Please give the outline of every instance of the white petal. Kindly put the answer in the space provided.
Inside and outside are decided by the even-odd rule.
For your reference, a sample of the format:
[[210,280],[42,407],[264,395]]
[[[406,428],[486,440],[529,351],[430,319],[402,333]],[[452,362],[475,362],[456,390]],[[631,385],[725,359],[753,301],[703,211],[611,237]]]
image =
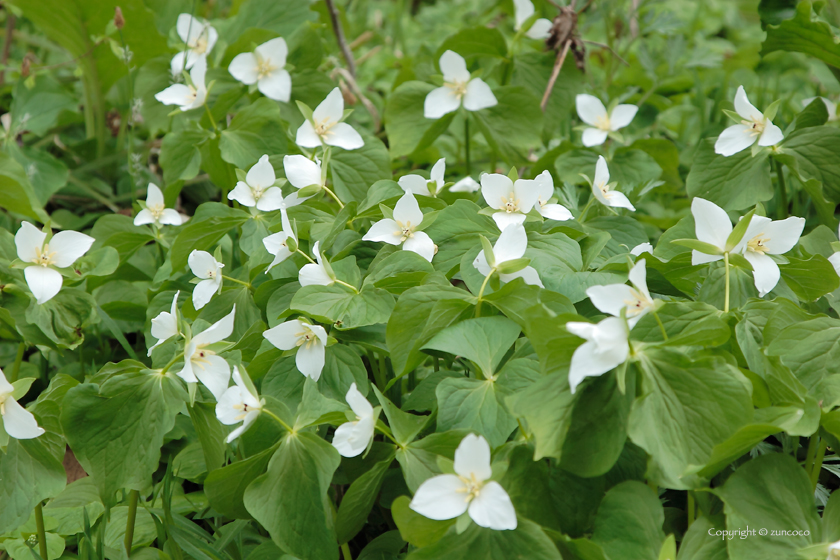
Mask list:
[[199,278],[208,279],[208,272],[215,272],[219,269],[218,263],[210,253],[206,251],[195,250],[191,252],[188,258],[188,264],[193,274]]
[[195,285],[192,296],[193,305],[194,309],[199,310],[208,304],[217,292],[219,287],[219,283],[212,279],[206,279]]
[[765,124],[765,128],[759,139],[758,144],[761,146],[773,146],[785,139],[780,128],[772,123],[770,120],[766,120]]
[[609,183],[610,175],[607,163],[603,156],[599,156],[596,165],[595,172],[593,180],[593,185],[598,186],[604,184],[604,185]]
[[322,122],[326,121],[327,125],[337,123],[343,117],[344,105],[344,100],[339,88],[335,87],[327,96],[316,108],[313,112],[313,119],[317,122]]
[[748,148],[754,144],[757,138],[753,134],[753,130],[750,126],[742,124],[736,124],[725,129],[720,135],[716,141],[715,146],[715,153],[728,157]]
[[725,249],[726,241],[733,228],[730,219],[724,210],[715,204],[702,198],[695,198],[692,200],[691,211],[695,221],[695,233],[698,240],[715,246],[721,249]]
[[763,232],[768,239],[764,244],[769,254],[783,254],[789,251],[795,246],[799,239],[804,228],[805,222],[804,218],[794,217],[790,217],[784,220],[773,221],[763,228]]
[[321,168],[319,164],[301,155],[286,155],[284,158],[284,168],[287,180],[296,188],[300,189],[310,185],[322,185]]
[[614,316],[620,316],[622,309],[626,307],[628,301],[632,300],[631,288],[623,284],[609,284],[611,285],[592,286],[586,289],[586,293],[595,307],[602,312]]
[[15,243],[18,257],[25,262],[33,262],[37,260],[38,253],[43,247],[47,234],[30,223],[23,221],[15,236]]
[[564,221],[572,219],[573,217],[572,213],[566,208],[559,204],[547,204],[536,208],[544,218],[559,221]]
[[235,314],[236,310],[236,306],[234,305],[231,312],[205,330],[193,337],[193,341],[199,345],[205,345],[223,341],[231,335],[234,327]]
[[445,173],[446,163],[445,158],[440,158],[433,166],[430,172],[430,180],[436,183],[437,189],[440,189],[445,183]]
[[68,230],[57,233],[48,242],[50,252],[55,252],[52,263],[59,268],[70,267],[75,261],[86,253],[94,243],[95,239],[87,235],[77,232]]
[[0,394],[9,394],[14,392],[14,386],[10,383],[9,383],[1,368],[0,370]]
[[184,63],[186,56],[184,51],[180,51],[173,56],[170,65],[170,71],[172,76],[176,76],[180,75],[185,68]]
[[355,414],[360,417],[371,416],[373,415],[373,408],[367,399],[359,392],[355,382],[351,384],[351,385],[346,395],[346,400]]
[[147,192],[146,202],[147,206],[165,205],[164,195],[158,186],[152,183],[148,183]]
[[645,242],[638,245],[631,249],[630,254],[637,256],[641,255],[643,253],[648,253],[652,254],[654,249],[652,245],[648,242]]
[[490,273],[491,269],[488,264],[483,250],[481,250],[473,262],[473,266],[485,277]]
[[172,209],[164,209],[159,219],[159,223],[163,225],[173,225],[177,226],[182,224],[184,220],[180,214],[176,210]]
[[243,390],[237,386],[228,387],[218,400],[215,410],[217,418],[222,424],[229,425],[237,424],[241,421],[242,409],[241,405],[244,403]]
[[366,417],[359,421],[345,423],[338,427],[335,432],[332,444],[340,454],[345,457],[355,457],[362,454],[366,450],[371,438],[373,434],[373,417]]
[[[166,312],[161,312],[158,316],[152,319],[151,324],[151,334],[157,341],[156,346],[161,343],[178,334],[177,319],[173,314]],[[147,354],[151,357],[151,348]]]
[[497,212],[492,215],[492,217],[501,231],[503,231],[509,226],[521,225],[526,220],[526,215],[516,212],[512,213],[502,212]]
[[375,223],[371,227],[363,237],[364,241],[384,242],[395,246],[402,244],[401,230],[394,220],[386,218]]
[[3,405],[5,412],[3,416],[3,421],[6,432],[12,437],[18,439],[31,439],[36,438],[43,434],[45,430],[39,427],[36,420],[32,414],[24,408],[12,398],[7,398]]
[[470,111],[477,111],[486,108],[492,107],[498,104],[498,102],[490,87],[484,81],[479,78],[473,78],[468,84],[463,99],[464,108]]
[[25,279],[38,304],[43,304],[50,300],[60,291],[63,280],[61,274],[53,269],[35,265],[27,267],[24,271]]
[[597,128],[586,128],[582,134],[582,142],[585,147],[592,147],[602,145],[606,140],[608,136],[608,132]]
[[316,285],[322,285],[326,286],[331,285],[335,282],[327,273],[325,269],[320,265],[310,263],[302,267],[299,272],[299,282],[301,286]]
[[838,276],[840,276],[840,252],[837,252],[828,257],[828,261],[832,264]]
[[494,246],[493,250],[497,264],[511,260],[522,258],[527,248],[528,241],[526,231],[522,225],[512,225],[502,230],[502,231]]
[[281,189],[277,187],[270,187],[264,191],[257,203],[257,209],[266,212],[277,210],[285,207],[285,201]]
[[539,203],[542,205],[546,204],[555,194],[554,189],[553,179],[549,171],[545,170],[533,179],[533,184],[537,193]]
[[616,131],[629,125],[635,116],[638,110],[637,106],[630,104],[620,104],[614,108],[610,116],[610,126],[611,130]]
[[289,320],[263,332],[263,336],[273,345],[280,350],[287,351],[296,347],[299,333],[303,332],[303,328],[300,321],[296,320]]
[[288,248],[286,241],[290,236],[284,231],[280,231],[263,238],[263,243],[267,251],[271,254],[277,256],[282,254],[284,259],[288,257],[291,253]]
[[228,194],[228,199],[237,201],[242,205],[248,207],[253,207],[257,204],[254,198],[252,189],[243,181],[238,181],[235,187]]
[[319,325],[315,325],[304,322],[300,323],[305,327],[309,328],[317,337],[323,345],[327,345],[328,337],[326,331],[323,327]]
[[457,110],[460,106],[461,101],[454,93],[454,89],[444,86],[434,89],[428,93],[424,101],[424,117],[428,119],[439,119],[444,115]]
[[514,184],[514,190],[516,198],[519,202],[519,210],[523,213],[527,213],[538,203],[540,195],[540,185],[542,181],[518,179]]
[[553,23],[551,20],[544,18],[538,18],[532,25],[526,34],[530,38],[540,40],[545,39],[550,36]]
[[253,53],[241,53],[234,57],[229,66],[228,70],[235,79],[247,85],[253,84],[257,82],[259,74],[257,60]]
[[197,379],[208,388],[217,400],[222,396],[228,387],[230,378],[230,367],[224,359],[217,355],[209,355],[202,358],[208,363],[193,363],[193,372]]
[[218,32],[211,26],[206,22],[204,30],[206,32],[207,38],[207,48],[206,46],[205,54],[209,53],[212,50],[218,39]]
[[257,47],[256,52],[264,59],[270,61],[271,65],[281,69],[285,66],[288,53],[288,48],[286,42],[281,36],[270,40]]
[[694,266],[718,261],[723,259],[723,255],[710,255],[694,250],[692,252],[692,266]]
[[301,345],[296,353],[296,364],[297,368],[304,376],[309,377],[316,381],[320,378],[325,362],[325,349],[323,344],[319,342]]
[[429,187],[429,181],[420,175],[414,174],[409,174],[400,178],[398,182],[399,186],[406,192],[410,192],[418,195],[429,196],[431,193]]
[[522,278],[526,284],[540,286],[538,287],[544,288],[545,287],[540,278],[536,270],[532,266],[527,266],[516,272],[508,274],[500,274],[500,280],[504,283],[510,282],[517,278]]
[[[226,437],[225,442],[230,443],[236,439],[244,433],[248,426],[243,422],[243,424],[235,429]],[[246,416],[245,421],[247,421],[249,417],[252,417],[250,412]],[[253,418],[255,419],[257,415],[254,415]]]
[[421,484],[410,503],[409,507],[416,512],[430,519],[437,520],[453,519],[463,514],[468,509],[467,492],[466,485],[454,474],[444,474],[430,478]]
[[626,196],[622,193],[618,191],[609,191],[605,196],[608,201],[608,205],[611,207],[620,207],[635,211],[635,208]]
[[574,393],[578,385],[587,377],[599,376],[615,368],[626,360],[626,353],[622,354],[620,351],[614,350],[603,352],[599,351],[598,346],[593,342],[586,342],[577,348],[573,355],[569,375],[569,382],[572,394]]
[[597,325],[585,322],[568,322],[565,326],[566,330],[572,334],[588,341],[593,341],[597,330]]
[[154,95],[155,99],[165,105],[170,105],[187,106],[193,102],[193,90],[185,84],[175,84]]
[[753,267],[754,283],[759,292],[759,296],[762,297],[774,289],[780,278],[780,271],[778,266],[772,258],[764,254],[748,251],[744,255]]
[[495,530],[512,530],[517,528],[517,519],[513,505],[507,493],[497,482],[492,481],[485,484],[481,489],[479,493],[471,502],[468,509],[470,517],[479,526]]
[[193,372],[191,357],[195,354],[196,346],[195,341],[191,341],[185,346],[184,357],[184,364],[182,369],[178,372],[176,374],[185,381],[189,383],[197,383],[198,381]]
[[473,179],[474,178],[468,176],[460,180],[453,185],[449,188],[450,192],[464,192],[471,193],[475,192],[480,189],[480,184]]
[[205,84],[206,71],[207,69],[206,55],[201,55],[195,62],[190,72],[190,77],[194,85],[198,89],[203,89]]
[[261,93],[267,97],[274,100],[284,102],[289,102],[291,91],[291,77],[288,71],[284,69],[279,69],[272,72],[258,81],[258,88]]
[[525,22],[535,11],[533,4],[530,0],[514,0],[515,16],[515,29],[519,30],[523,22]]
[[756,120],[760,122],[763,120],[763,114],[749,102],[743,86],[739,86],[734,99],[734,106],[737,113],[746,120]]
[[465,478],[469,479],[474,476],[477,481],[481,482],[489,479],[492,475],[491,464],[491,451],[488,443],[485,438],[479,435],[472,434],[468,434],[460,443],[454,454],[454,469],[457,474]]
[[466,67],[466,63],[464,58],[451,50],[447,50],[442,55],[439,61],[439,66],[445,82],[467,82],[470,78],[470,74]]
[[405,241],[403,245],[403,249],[409,251],[417,253],[431,263],[435,253],[435,245],[432,239],[424,232],[414,232],[413,236]]
[[646,261],[642,259],[632,267],[629,273],[629,280],[641,294],[645,296],[648,300],[652,300],[646,282]]
[[188,43],[192,39],[199,38],[204,23],[187,13],[180,13],[176,22],[176,31],[183,42]]
[[246,183],[253,188],[260,188],[265,189],[273,185],[276,179],[274,169],[269,160],[268,155],[263,155],[256,164],[251,167],[246,176]]
[[587,94],[578,94],[575,99],[576,109],[579,117],[583,122],[592,126],[596,126],[601,122],[608,117],[607,111],[601,100],[594,96]]
[[496,173],[486,173],[481,175],[481,185],[482,195],[489,207],[501,210],[504,209],[506,200],[515,195],[514,186],[510,178],[504,175]]
[[395,220],[404,224],[409,224],[413,226],[419,225],[423,219],[423,214],[412,192],[406,192],[398,201],[394,208],[393,215]]
[[324,142],[328,145],[339,147],[346,150],[354,150],[364,146],[364,141],[359,133],[350,125],[346,123],[337,123],[330,128],[325,136]]
[[316,148],[322,146],[321,138],[316,132],[312,124],[309,120],[305,120],[297,131],[295,141],[298,146],[309,148]]

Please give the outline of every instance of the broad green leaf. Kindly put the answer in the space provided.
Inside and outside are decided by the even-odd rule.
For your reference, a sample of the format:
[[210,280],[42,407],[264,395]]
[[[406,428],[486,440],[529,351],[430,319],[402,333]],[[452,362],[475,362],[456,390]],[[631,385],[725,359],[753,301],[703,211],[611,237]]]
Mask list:
[[244,495],[247,487],[254,479],[264,473],[277,446],[273,446],[255,455],[209,472],[204,482],[204,489],[212,507],[221,514],[237,519],[250,519],[251,517],[243,501]]
[[11,115],[11,130],[19,132],[22,128],[38,136],[42,136],[55,126],[63,112],[78,113],[77,99],[73,96],[54,78],[51,72],[35,75],[34,87],[28,87],[25,80],[19,80],[14,88],[9,111]]
[[368,543],[356,559],[359,560],[386,560],[390,558],[396,558],[402,549],[405,548],[406,543],[401,537],[400,533],[396,530],[391,530],[380,535]]
[[430,434],[403,447],[398,448],[396,458],[400,464],[405,482],[410,491],[415,492],[424,481],[433,476],[441,474],[438,458],[440,456],[453,460],[456,449],[466,435],[471,432],[464,430],[451,430],[447,432]]
[[330,176],[334,185],[336,194],[346,203],[352,201],[361,202],[366,198],[369,187],[378,181],[392,178],[388,151],[382,141],[372,136],[364,136],[365,143],[363,147],[350,151],[334,149],[330,163]]
[[[550,94],[546,108],[543,129],[543,137],[551,137],[570,117],[568,108],[573,106],[575,95],[583,91],[583,74],[579,71],[571,58],[567,58]],[[522,86],[539,99],[543,96],[557,56],[551,52],[525,52],[515,56],[513,62],[513,72],[510,84],[517,86]]]
[[123,263],[141,247],[154,240],[150,230],[145,228],[134,226],[132,218],[118,214],[103,216],[97,220],[90,233],[96,240],[92,248],[94,250],[101,246],[108,246],[116,248]]
[[249,169],[263,154],[274,155],[281,155],[287,153],[287,143],[286,136],[283,130],[284,126],[277,103],[267,98],[263,97],[239,111],[231,121],[229,127],[221,133],[219,149],[223,159],[241,169]]
[[[788,166],[788,158],[793,157],[795,170],[803,180],[814,179],[821,181],[825,197],[835,203],[840,199],[840,164],[834,156],[834,148],[840,141],[840,129],[828,126],[816,126],[797,130],[787,137],[782,145],[781,160]],[[799,6],[810,4],[806,1]],[[840,53],[840,44],[836,47]]]
[[785,329],[767,346],[766,353],[770,356],[779,356],[783,364],[790,368],[799,380],[809,389],[817,385],[825,376],[836,372],[836,365],[840,358],[840,321],[832,318],[823,317],[791,325]]
[[469,113],[470,117],[484,136],[493,151],[510,165],[518,165],[526,162],[529,149],[539,146],[542,115],[539,104],[540,100],[525,88],[517,86],[504,86],[493,90],[498,103],[492,107]]
[[695,520],[685,533],[677,555],[677,560],[728,560],[727,546],[725,540],[721,538],[711,538],[710,533],[723,528],[725,523],[722,517],[713,519],[703,516]]
[[771,180],[767,154],[764,150],[754,157],[748,149],[728,157],[714,153],[713,140],[709,139],[700,142],[690,171],[686,181],[686,192],[691,197],[699,197],[711,201],[726,210],[741,210],[771,199],[774,192]]
[[257,28],[272,31],[278,35],[283,36],[289,36],[305,22],[315,18],[315,14],[310,10],[308,5],[300,3],[294,0],[250,0],[246,2],[238,3],[239,8],[236,16],[226,21],[226,25],[220,26],[220,34],[230,40],[237,37],[249,28]]
[[498,235],[498,229],[491,218],[478,213],[480,209],[475,203],[465,200],[458,200],[450,206],[441,211],[434,222],[425,231],[435,242],[438,246],[438,251],[433,260],[435,269],[449,276],[458,267],[465,252],[480,244],[479,235],[495,239]]
[[196,126],[194,129],[188,129],[170,132],[164,136],[161,146],[160,163],[164,173],[164,182],[171,183],[180,180],[189,180],[194,178],[200,170],[202,161],[200,148],[206,141],[212,137],[211,133]]
[[409,289],[422,283],[428,275],[434,273],[434,267],[424,258],[414,252],[403,250],[398,250],[389,254],[380,260],[378,259],[372,264],[364,281],[363,288],[368,285],[384,289],[393,294],[398,295]]
[[442,538],[432,545],[415,550],[405,560],[468,560],[478,558],[490,560],[506,560],[520,556],[526,551],[528,560],[561,560],[561,555],[552,541],[538,525],[525,519],[518,519],[518,527],[514,530],[498,531],[480,527],[474,523],[462,534],[458,535],[454,528],[449,530]]
[[596,516],[592,540],[601,546],[611,560],[633,560],[658,558],[660,549],[665,536],[662,527],[665,518],[663,510],[657,496],[650,488],[639,482],[629,481],[618,485],[607,492],[600,505]]
[[519,336],[521,328],[514,322],[504,317],[483,317],[463,321],[447,328],[440,332],[423,347],[424,350],[434,350],[468,358],[480,368],[485,377],[490,377],[494,375],[502,359]]
[[46,518],[51,518],[58,523],[54,531],[61,535],[70,535],[83,532],[84,528],[84,516],[83,509],[86,510],[91,523],[95,522],[104,511],[105,507],[101,504],[97,488],[91,477],[84,477],[70,484],[57,496],[49,501],[44,507],[44,514]]
[[409,445],[423,429],[429,421],[430,417],[414,415],[403,411],[397,407],[374,386],[373,388],[378,400],[382,407],[385,414],[388,419],[391,430],[396,441],[400,445]]
[[657,312],[669,339],[664,341],[662,332],[653,313],[649,313],[638,322],[631,332],[631,339],[647,342],[664,342],[668,345],[675,346],[719,346],[725,343],[730,337],[730,330],[728,326],[721,318],[722,312],[709,305],[699,302],[667,302]]
[[385,460],[378,462],[367,472],[355,480],[349,487],[343,497],[336,516],[336,535],[339,543],[345,543],[354,537],[364,526],[377,498],[384,479],[389,467],[393,461],[394,457],[393,451]]
[[324,323],[335,323],[339,328],[348,329],[387,322],[395,304],[392,295],[386,291],[378,288],[363,289],[360,293],[353,293],[348,288],[336,284],[331,286],[322,286],[318,285],[306,286],[298,290],[291,301],[291,310],[304,314]]
[[445,115],[438,120],[428,119],[424,116],[424,102],[426,97],[436,86],[418,81],[410,81],[402,84],[398,87],[388,96],[384,113],[385,128],[389,141],[389,149],[391,158],[404,156],[428,147],[439,136],[446,131],[455,116],[455,112]]
[[795,122],[795,130],[798,130],[815,126],[821,126],[826,124],[829,115],[825,104],[822,99],[817,98],[812,101],[801,112],[796,115]]
[[215,415],[215,407],[205,403],[196,403],[188,408],[189,414],[199,439],[205,462],[208,471],[221,467],[225,462],[225,454],[226,446],[225,439],[229,430],[221,424]]
[[796,5],[796,12],[793,18],[780,21],[778,17],[773,19],[779,21],[777,25],[770,21],[766,27],[767,36],[762,45],[761,56],[779,50],[801,52],[820,60],[833,67],[840,68],[840,46],[836,41],[836,37],[829,24],[815,19],[812,10],[812,2],[805,0]]
[[488,441],[491,447],[498,447],[504,443],[517,425],[515,420],[504,406],[504,397],[509,394],[492,379],[482,380],[467,378],[447,378],[440,382],[436,389],[438,405],[437,430],[441,432],[456,428],[466,429],[483,435]]
[[439,46],[434,58],[438,60],[445,51],[450,50],[467,59],[486,56],[501,58],[507,57],[507,46],[503,35],[498,29],[481,26],[465,28],[450,36]]
[[662,174],[662,169],[653,157],[642,150],[626,147],[622,147],[617,149],[609,163],[610,177],[611,181],[615,181],[621,191],[628,192],[634,186],[658,179]]
[[4,453],[0,451],[0,490],[0,502],[3,506],[0,510],[0,531],[5,534],[11,532],[29,519],[34,507],[46,499],[59,495],[65,487],[66,474],[60,461],[53,456],[39,439],[21,440],[10,438]]
[[570,392],[567,375],[556,373],[542,378],[528,388],[518,392],[507,399],[507,405],[514,416],[527,420],[526,429],[532,434],[535,440],[534,460],[546,457],[561,458],[564,441],[571,426],[575,396]]
[[186,265],[190,253],[194,250],[208,250],[230,230],[245,223],[249,218],[249,214],[242,210],[231,208],[221,203],[204,203],[190,221],[182,228],[174,242],[170,254],[173,270],[179,270]]
[[54,297],[43,304],[33,304],[26,310],[26,320],[37,327],[55,344],[72,350],[84,341],[84,327],[97,322],[95,316],[95,304],[91,295],[77,288],[69,288],[65,287]]
[[455,520],[436,521],[425,517],[415,512],[409,508],[410,498],[406,496],[399,496],[390,507],[395,522],[403,539],[415,546],[424,547],[433,544],[439,540],[455,522]]
[[789,288],[804,302],[812,302],[840,287],[840,279],[834,271],[833,265],[821,255],[814,255],[807,259],[802,259],[794,257],[788,257],[788,264],[780,266],[781,276]]
[[0,208],[16,213],[41,222],[46,222],[49,218],[38,199],[23,167],[8,155],[0,152],[0,192],[4,193],[0,204]]

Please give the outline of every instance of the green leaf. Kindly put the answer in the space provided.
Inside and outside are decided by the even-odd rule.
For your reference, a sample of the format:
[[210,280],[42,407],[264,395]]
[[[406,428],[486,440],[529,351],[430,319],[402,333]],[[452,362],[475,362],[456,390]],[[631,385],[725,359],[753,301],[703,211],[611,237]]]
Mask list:
[[712,255],[721,255],[724,253],[721,249],[714,245],[694,239],[677,239],[669,241],[673,244],[702,252],[702,253]]
[[232,229],[243,224],[250,218],[249,214],[242,210],[231,208],[221,203],[210,202],[201,205],[194,216],[181,230],[173,243],[170,254],[173,270],[180,270],[186,265],[190,253],[194,250],[205,250],[209,249]]
[[504,37],[498,29],[481,26],[464,28],[449,37],[439,46],[435,56],[436,62],[446,50],[450,50],[467,59],[485,56],[500,58],[507,58],[507,45]]
[[715,531],[724,527],[724,520],[722,516],[714,520],[702,515],[687,530],[680,545],[677,560],[724,560],[729,558],[726,548],[726,540],[719,538],[711,538],[710,535]]
[[292,0],[251,0],[239,4],[241,7],[235,17],[223,22],[228,25],[220,25],[220,35],[229,39],[236,38],[249,28],[257,28],[271,31],[281,36],[289,36],[303,24],[307,21],[315,19],[316,14],[311,11],[309,5]]
[[801,52],[818,59],[835,68],[840,68],[840,46],[836,41],[836,37],[828,23],[817,20],[813,17],[812,2],[804,0],[796,5],[796,15],[791,19],[785,19],[776,25],[770,24],[766,26],[767,36],[762,45],[761,56],[765,55],[778,50],[793,52]]
[[[378,258],[371,264],[363,283],[363,289],[369,285],[386,290],[393,294],[398,295],[411,288],[421,284],[429,275],[434,273],[434,267],[424,258],[414,252],[402,250],[397,250],[380,259]],[[382,256],[388,246],[379,253],[378,257]]]
[[610,560],[636,560],[644,558],[654,559],[658,557],[665,536],[662,530],[662,526],[665,519],[664,512],[657,496],[648,486],[636,481],[626,481],[612,488],[605,496],[602,501],[595,519],[595,524],[592,541],[600,545]]
[[636,324],[631,332],[631,339],[647,342],[662,342],[672,346],[703,346],[710,347],[723,345],[730,338],[730,328],[721,318],[722,312],[712,306],[699,302],[668,302],[661,306],[657,312],[668,336],[667,343],[663,340],[661,330],[653,313],[647,314]]
[[363,147],[350,151],[334,149],[330,163],[330,175],[337,195],[345,203],[353,201],[360,202],[366,198],[369,187],[378,181],[392,178],[389,155],[386,147],[378,138],[366,135],[364,139],[365,143]]
[[401,410],[397,407],[374,386],[372,386],[387,418],[395,440],[399,445],[404,446],[412,442],[428,423],[431,417],[426,416],[419,416],[408,413]]
[[329,560],[338,558],[338,550],[331,512],[327,508],[327,495],[333,475],[340,462],[340,456],[334,447],[315,434],[303,432],[286,436],[270,461],[267,472],[252,482],[245,491],[244,503],[249,513],[267,530],[276,544],[302,560]]
[[[835,156],[834,150],[840,140],[840,128],[825,126],[815,126],[807,128],[796,130],[787,137],[782,145],[782,161],[788,166],[789,156],[794,159],[793,169],[804,179],[815,179],[821,182],[826,198],[835,203],[840,201],[840,163]],[[804,1],[800,6],[809,3]]]
[[654,158],[643,150],[626,147],[621,147],[616,150],[609,165],[611,181],[616,181],[620,188],[626,192],[633,186],[658,179],[662,174],[662,170]]
[[171,132],[165,135],[161,144],[160,163],[164,173],[164,182],[170,183],[180,180],[191,180],[197,175],[201,167],[202,160],[200,148],[206,141],[212,137],[212,133],[197,127]]
[[479,366],[485,377],[493,376],[502,359],[519,336],[521,328],[515,323],[504,317],[485,317],[466,320],[447,328],[440,332],[423,347],[424,350],[436,350],[468,358]]
[[127,362],[133,370],[111,377],[100,386],[88,383],[72,388],[67,394],[61,416],[61,421],[65,435],[80,462],[97,483],[103,503],[110,505],[116,503],[116,491],[123,488],[143,490],[151,483],[151,475],[158,469],[164,436],[174,425],[176,416],[187,396],[179,379],[150,373],[137,362]]
[[373,507],[389,467],[394,459],[393,451],[387,458],[373,465],[371,469],[354,481],[347,490],[342,499],[336,518],[336,534],[339,543],[345,543],[352,539],[364,526]]
[[291,310],[304,314],[324,323],[335,323],[342,328],[347,329],[387,322],[394,305],[394,300],[392,295],[386,291],[376,288],[369,288],[355,294],[342,285],[323,286],[314,285],[301,288],[293,297],[291,303]]
[[528,388],[518,392],[507,399],[507,404],[512,414],[527,421],[527,429],[532,433],[535,440],[534,461],[546,457],[561,458],[564,442],[572,422],[573,405],[576,399],[569,389],[567,374],[553,374],[541,378]]
[[436,86],[418,81],[409,81],[400,85],[388,96],[384,113],[385,128],[389,142],[389,148],[391,159],[411,154],[427,147],[439,136],[446,131],[457,113],[452,112],[436,120],[428,119],[424,116],[424,102],[426,97]]
[[796,323],[782,330],[770,343],[765,351],[768,356],[779,356],[781,360],[808,389],[815,387],[824,377],[836,371],[836,365],[840,359],[840,321],[826,316],[812,320]]
[[807,259],[802,259],[794,257],[788,257],[788,264],[780,266],[781,276],[785,283],[796,295],[802,302],[812,302],[840,287],[840,279],[837,275],[832,264],[824,257],[820,255],[815,255]]
[[229,430],[221,424],[215,415],[215,407],[206,403],[196,403],[188,408],[189,414],[199,440],[203,454],[206,467],[208,471],[221,467],[225,462],[226,445],[225,440]]
[[56,296],[43,304],[33,304],[26,310],[26,320],[37,327],[55,344],[73,349],[84,341],[84,332],[83,327],[95,322],[96,305],[91,295],[79,289],[73,288],[63,288]]
[[44,223],[49,219],[36,195],[22,166],[5,153],[0,153],[0,189],[3,193],[3,197],[0,203],[0,208],[19,214]]
[[29,519],[34,507],[44,500],[58,495],[65,488],[66,474],[60,461],[51,455],[40,439],[20,440],[10,438],[4,453],[0,453],[0,480],[5,481],[0,486],[0,502],[4,505],[0,510],[0,531],[5,534],[14,530]]
[[427,518],[415,512],[409,508],[410,498],[406,496],[397,497],[391,506],[392,515],[403,540],[419,547],[429,546],[440,540],[450,527],[454,525],[455,520],[438,521]]
[[714,143],[711,138],[699,143],[692,167],[686,180],[686,191],[690,197],[700,197],[715,203],[725,210],[740,210],[771,199],[774,193],[770,175],[767,152],[763,151],[753,157],[748,149],[727,158],[714,152]]
[[97,220],[90,233],[96,240],[92,248],[94,250],[101,246],[109,246],[117,249],[123,263],[140,248],[155,239],[147,229],[134,226],[132,218],[118,214],[106,214]]
[[250,515],[244,504],[244,496],[247,486],[264,472],[278,446],[275,445],[248,458],[209,472],[204,482],[204,489],[213,509],[225,516],[237,519],[251,519]]
[[467,378],[446,378],[439,383],[436,389],[438,405],[437,430],[441,432],[453,429],[466,429],[483,435],[494,448],[502,445],[517,426],[516,422],[503,404],[503,400],[510,392],[504,391],[493,379],[483,380]]
[[801,112],[796,115],[795,122],[795,130],[798,130],[811,127],[825,125],[828,119],[828,111],[823,99],[815,98]]
[[518,165],[526,163],[529,150],[540,145],[540,133],[542,121],[542,112],[539,105],[539,99],[525,88],[517,86],[504,86],[493,90],[498,103],[492,107],[469,113],[470,117],[481,131],[493,151],[510,165]]
[[495,238],[498,234],[498,229],[490,217],[479,214],[479,207],[473,202],[466,200],[457,200],[450,206],[441,211],[436,219],[425,232],[433,239],[438,246],[438,251],[433,260],[435,269],[449,276],[459,265],[463,256],[466,252],[480,243],[478,235],[483,235],[489,238]]
[[256,101],[237,112],[227,129],[221,132],[219,147],[222,158],[229,163],[241,169],[249,169],[263,154],[274,155],[279,155],[287,153],[287,141],[283,129],[284,125],[280,115],[280,111],[277,103],[267,98],[261,97]]
[[[573,59],[567,58],[551,92],[546,108],[543,129],[543,137],[551,137],[565,123],[569,121],[569,107],[573,106],[575,95],[582,92],[584,84],[583,75],[577,68]],[[525,87],[533,96],[542,99],[557,56],[552,52],[524,52],[515,56],[512,77],[510,81],[511,85]]]

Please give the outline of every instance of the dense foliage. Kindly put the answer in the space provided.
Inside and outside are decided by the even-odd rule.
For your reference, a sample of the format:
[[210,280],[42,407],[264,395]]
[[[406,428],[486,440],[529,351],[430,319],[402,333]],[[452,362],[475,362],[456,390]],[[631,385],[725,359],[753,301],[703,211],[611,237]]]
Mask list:
[[731,560],[840,559],[840,264],[836,207],[840,200],[840,41],[838,0],[598,0],[562,6],[539,0],[6,0],[0,84],[3,133],[0,174],[0,559],[330,559]]

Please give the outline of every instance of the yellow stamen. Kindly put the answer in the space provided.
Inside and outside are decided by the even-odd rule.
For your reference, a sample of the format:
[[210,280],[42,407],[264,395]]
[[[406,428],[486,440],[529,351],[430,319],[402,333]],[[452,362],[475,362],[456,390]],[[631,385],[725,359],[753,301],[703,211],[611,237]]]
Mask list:
[[751,239],[747,244],[747,249],[751,251],[757,253],[764,254],[768,251],[766,244],[770,241],[770,237],[764,237],[765,233],[760,233]]
[[604,114],[605,115],[599,115],[595,120],[595,127],[603,131],[609,132],[611,129],[611,125],[610,120],[608,115]]
[[509,193],[509,198],[502,197],[502,209],[507,213],[511,213],[518,212],[519,210],[520,199],[515,198],[515,192]]
[[37,247],[35,248],[36,255],[31,262],[46,267],[52,264],[56,253],[49,250],[49,244],[44,244],[43,248]]

